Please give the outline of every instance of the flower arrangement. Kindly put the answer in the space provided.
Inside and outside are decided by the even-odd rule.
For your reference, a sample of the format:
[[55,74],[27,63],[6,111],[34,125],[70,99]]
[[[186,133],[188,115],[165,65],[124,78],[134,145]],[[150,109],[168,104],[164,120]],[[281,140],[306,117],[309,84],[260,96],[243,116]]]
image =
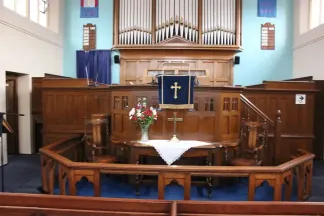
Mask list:
[[155,108],[154,110],[151,106],[150,109],[146,109],[145,107],[142,108],[137,106],[136,109],[134,107],[129,113],[129,119],[141,125],[148,125],[153,124],[154,121],[157,120],[157,113]]
[[148,141],[148,130],[150,125],[154,123],[155,120],[157,120],[157,110],[151,107],[148,109],[147,110],[146,106],[141,106],[141,104],[139,102],[138,105],[129,112],[129,119],[133,121],[140,126],[142,134],[141,141]]

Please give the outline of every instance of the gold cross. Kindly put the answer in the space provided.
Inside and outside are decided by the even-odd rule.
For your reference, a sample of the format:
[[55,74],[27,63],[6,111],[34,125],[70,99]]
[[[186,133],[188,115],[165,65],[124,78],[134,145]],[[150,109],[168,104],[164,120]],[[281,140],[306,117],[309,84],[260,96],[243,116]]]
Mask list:
[[180,122],[183,121],[183,118],[177,118],[176,114],[177,116],[177,113],[175,112],[173,112],[173,118],[169,118],[166,120],[171,121],[173,121],[173,136],[171,140],[169,141],[179,141],[179,140],[176,135],[176,122]]
[[176,81],[172,87],[171,85],[171,89],[174,89],[174,99],[177,99],[178,97],[178,88],[180,91],[181,87],[179,84],[179,87],[177,82]]

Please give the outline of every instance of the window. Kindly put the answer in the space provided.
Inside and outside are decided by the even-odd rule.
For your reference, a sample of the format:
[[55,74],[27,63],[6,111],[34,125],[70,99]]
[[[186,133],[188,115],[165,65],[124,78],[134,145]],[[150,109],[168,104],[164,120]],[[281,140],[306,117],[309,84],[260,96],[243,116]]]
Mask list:
[[5,7],[14,11],[15,9],[15,1],[13,0],[3,0],[3,4]]
[[26,17],[27,15],[27,1],[29,0],[3,0],[3,5],[7,8],[14,11],[20,15]]
[[324,23],[324,0],[310,0],[310,29],[312,29]]
[[43,0],[29,0],[29,8],[30,8],[29,12],[29,16],[31,20],[32,21],[37,23],[45,27],[47,27],[47,16],[48,12],[47,10],[44,14],[44,4],[45,4]]
[[47,5],[47,1],[43,0],[3,0],[3,6],[13,11],[22,16],[27,17],[32,21],[37,23],[41,25],[42,26],[47,27],[48,19],[48,11],[44,11]]

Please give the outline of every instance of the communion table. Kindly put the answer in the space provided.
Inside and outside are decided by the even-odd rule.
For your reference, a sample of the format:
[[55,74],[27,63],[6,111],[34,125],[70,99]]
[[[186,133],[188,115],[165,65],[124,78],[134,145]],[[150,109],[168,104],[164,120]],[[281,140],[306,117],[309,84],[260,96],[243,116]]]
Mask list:
[[188,141],[184,140],[177,143],[173,143],[166,140],[152,140],[145,142],[138,141],[122,142],[114,140],[112,143],[113,144],[112,148],[118,151],[122,150],[125,154],[125,158],[124,163],[135,164],[142,163],[142,157],[148,156],[155,157],[161,157],[166,164],[170,165],[174,163],[177,159],[182,158],[205,158],[205,162],[204,165],[223,165],[223,159],[227,159],[227,150],[236,151],[239,145],[239,140],[219,142]]
[[[173,164],[177,159],[178,159],[188,150],[195,147],[206,146],[211,145],[210,143],[206,142],[197,141],[191,140],[176,141],[162,140],[148,140],[150,141],[143,142],[139,141],[140,144],[148,145],[154,147],[154,148],[161,158],[169,165]],[[211,148],[214,149],[213,146],[212,144]],[[208,153],[207,156],[208,158]]]

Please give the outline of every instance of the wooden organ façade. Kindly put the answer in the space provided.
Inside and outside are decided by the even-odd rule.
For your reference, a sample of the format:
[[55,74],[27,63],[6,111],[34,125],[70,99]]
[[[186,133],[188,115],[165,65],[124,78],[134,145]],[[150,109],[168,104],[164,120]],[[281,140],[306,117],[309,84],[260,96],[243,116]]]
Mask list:
[[169,74],[178,74],[187,73],[186,68],[179,66],[165,66],[165,63],[184,63],[189,65],[191,74],[198,76],[201,85],[214,86],[227,86],[233,84],[233,58],[235,54],[241,50],[241,0],[140,0],[136,1],[128,0],[114,0],[114,44],[113,49],[119,50],[120,56],[120,84],[146,84],[151,82],[153,77],[163,72]]

